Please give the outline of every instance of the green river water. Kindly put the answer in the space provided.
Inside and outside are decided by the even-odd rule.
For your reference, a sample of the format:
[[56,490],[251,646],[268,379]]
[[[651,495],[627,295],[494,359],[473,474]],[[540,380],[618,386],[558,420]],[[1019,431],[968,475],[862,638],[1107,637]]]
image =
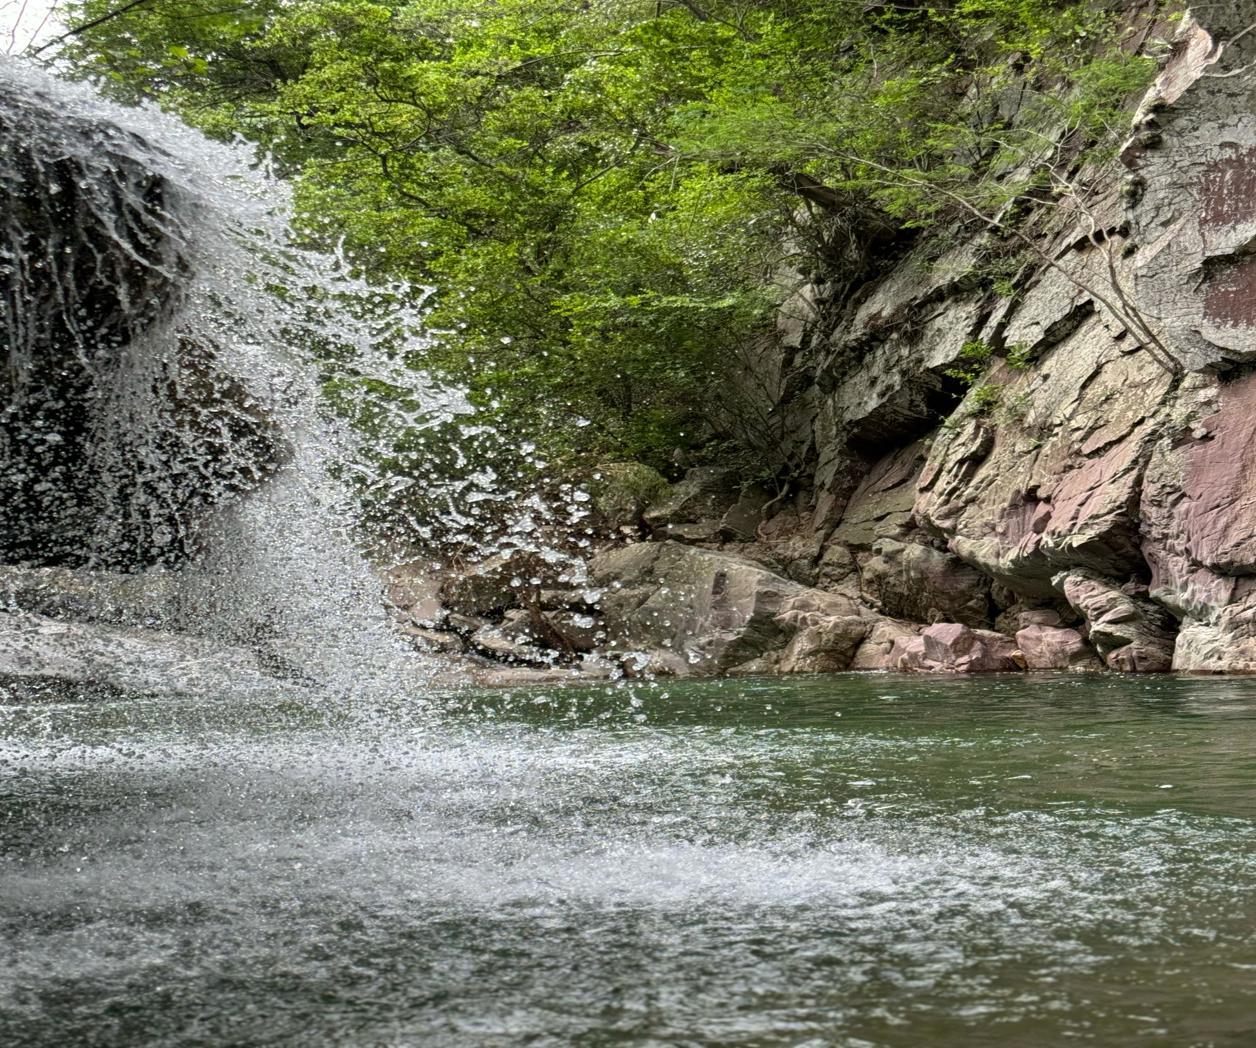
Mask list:
[[191,699],[0,686],[0,1046],[278,1045],[311,1046],[701,1045],[706,1046],[1256,1045],[1256,681],[1106,676],[935,678],[843,676],[326,701],[295,693]]

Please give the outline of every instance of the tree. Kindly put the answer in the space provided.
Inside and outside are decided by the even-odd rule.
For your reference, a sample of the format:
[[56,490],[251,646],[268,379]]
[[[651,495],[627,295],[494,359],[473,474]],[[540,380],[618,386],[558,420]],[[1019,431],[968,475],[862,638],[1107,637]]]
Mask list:
[[[84,73],[102,74],[121,96],[156,98],[215,135],[242,133],[262,143],[297,180],[297,199],[310,238],[346,244],[365,270],[435,286],[430,322],[444,335],[416,366],[435,367],[468,383],[480,403],[565,456],[631,456],[667,469],[677,448],[689,456],[738,439],[735,418],[717,408],[727,368],[770,325],[782,266],[827,276],[835,307],[922,230],[991,220],[1018,236],[1016,202],[1042,199],[1060,159],[1075,167],[1109,148],[1118,112],[1149,74],[1149,63],[1121,49],[1123,21],[1100,3],[1047,0],[960,0],[934,5],[832,0],[559,0],[273,0],[211,11],[188,0],[152,0],[74,36],[69,57]],[[81,0],[73,18],[86,24],[114,9],[104,0]]]

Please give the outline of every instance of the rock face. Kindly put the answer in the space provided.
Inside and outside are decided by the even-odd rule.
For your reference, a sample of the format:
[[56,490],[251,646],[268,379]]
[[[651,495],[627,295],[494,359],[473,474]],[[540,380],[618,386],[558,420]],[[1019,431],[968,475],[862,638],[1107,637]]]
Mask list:
[[[746,560],[736,569],[714,551],[692,558],[672,546],[632,550],[604,560],[603,582],[624,581],[610,619],[689,658],[723,670],[877,668],[959,672],[996,669],[1109,669],[1130,672],[1256,672],[1256,212],[1256,41],[1250,4],[1228,0],[1177,20],[1145,25],[1146,35],[1173,38],[1159,76],[1134,115],[1121,173],[1081,172],[1078,199],[1040,210],[1024,225],[1053,263],[1029,262],[1014,276],[1014,295],[996,294],[978,260],[1001,249],[986,231],[941,252],[927,238],[848,300],[827,303],[818,284],[803,284],[782,309],[779,358],[764,362],[765,386],[806,391],[768,407],[813,449],[809,486],[737,543],[715,526],[734,498],[731,484],[720,500],[711,475],[688,496],[711,523],[691,534],[658,518],[669,537],[734,549]],[[849,601],[789,630],[781,613],[797,593],[781,575]],[[988,364],[970,388],[956,378],[956,365],[974,345],[985,348]]]
[[604,587],[601,605],[612,650],[641,650],[654,670],[682,675],[728,672],[813,672],[846,669],[877,616],[847,597],[808,588],[741,557],[670,542],[637,544],[608,551],[593,559],[589,569],[594,581]]
[[890,655],[891,668],[908,672],[974,673],[981,672],[1010,672],[1025,669],[1025,664],[1014,644],[1003,635],[992,631],[974,630],[960,624],[930,625],[917,636],[897,641]]
[[1028,670],[1088,670],[1101,668],[1094,652],[1078,631],[1072,629],[1039,625],[1029,625],[1015,634],[1016,645]]

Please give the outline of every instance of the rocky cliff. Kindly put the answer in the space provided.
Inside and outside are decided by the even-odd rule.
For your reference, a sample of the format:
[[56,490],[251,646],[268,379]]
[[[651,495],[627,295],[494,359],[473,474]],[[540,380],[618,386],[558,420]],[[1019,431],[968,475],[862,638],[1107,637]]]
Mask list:
[[[593,561],[609,647],[641,651],[654,668],[676,673],[864,668],[926,669],[1109,668],[1127,671],[1247,672],[1256,669],[1256,77],[1251,5],[1234,1],[1145,29],[1171,40],[1156,81],[1137,107],[1117,174],[1082,170],[1015,235],[986,225],[944,249],[928,237],[874,282],[836,303],[823,282],[801,285],[781,310],[777,345],[757,386],[781,391],[766,407],[812,465],[804,489],[785,506],[718,470],[697,470],[643,513],[653,543],[604,553]],[[988,280],[989,260],[1017,252],[1024,260],[1010,280]]]

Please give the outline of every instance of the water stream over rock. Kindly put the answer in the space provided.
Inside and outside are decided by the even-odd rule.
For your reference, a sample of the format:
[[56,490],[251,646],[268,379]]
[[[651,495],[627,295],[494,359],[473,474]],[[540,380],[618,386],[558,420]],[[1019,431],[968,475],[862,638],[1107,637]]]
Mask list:
[[[94,574],[98,586],[137,594],[137,577],[165,593],[151,614],[108,596],[116,630],[158,624],[251,649],[264,663],[341,691],[378,679],[426,672],[416,657],[402,655],[379,614],[378,580],[357,551],[351,493],[332,473],[365,470],[352,433],[327,410],[320,391],[333,360],[354,379],[388,383],[405,394],[390,407],[424,425],[440,424],[470,410],[457,392],[443,389],[405,365],[406,354],[424,337],[411,289],[371,286],[355,276],[347,259],[302,248],[290,230],[287,187],[264,172],[249,149],[216,144],[154,109],[126,109],[103,102],[88,86],[63,83],[18,60],[0,61],[0,319],[5,347],[0,379],[0,560],[21,569],[61,569]],[[29,620],[8,631],[3,669],[31,672],[47,645],[63,647],[74,628]],[[91,652],[110,648],[110,635],[88,632],[75,668],[63,659],[62,676],[109,675]],[[31,610],[15,597],[30,582],[9,585],[10,610]],[[133,661],[145,640],[131,636],[125,645]],[[171,653],[152,635],[153,651]]]

